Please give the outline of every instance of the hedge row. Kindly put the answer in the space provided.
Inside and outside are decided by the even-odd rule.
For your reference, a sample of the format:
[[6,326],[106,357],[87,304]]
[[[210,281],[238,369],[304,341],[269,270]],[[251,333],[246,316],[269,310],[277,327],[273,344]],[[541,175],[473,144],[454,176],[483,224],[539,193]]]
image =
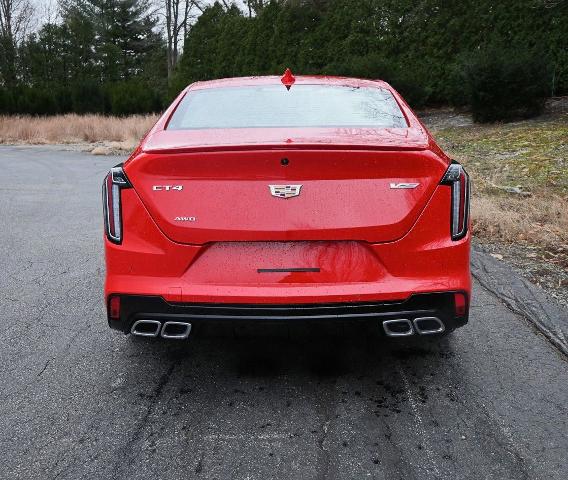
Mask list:
[[67,87],[36,87],[20,86],[12,89],[0,88],[0,114],[54,115],[72,112],[79,113],[102,113],[122,116],[139,113],[158,112],[163,108],[163,99],[161,94],[140,82],[126,82],[103,85],[92,82],[85,82]]

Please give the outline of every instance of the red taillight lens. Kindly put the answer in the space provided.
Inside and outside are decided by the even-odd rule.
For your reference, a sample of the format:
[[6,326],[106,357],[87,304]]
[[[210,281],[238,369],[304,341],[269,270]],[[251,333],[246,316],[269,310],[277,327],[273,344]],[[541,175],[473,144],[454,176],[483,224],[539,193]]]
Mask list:
[[454,293],[455,315],[457,317],[462,317],[466,315],[467,305],[467,298],[465,293],[457,292],[455,293]]
[[120,317],[120,297],[118,296],[112,296],[109,301],[109,315],[110,319],[114,320],[118,320]]
[[105,179],[103,186],[103,204],[105,227],[105,232],[109,240],[115,243],[121,243],[122,239],[121,197],[121,190],[124,188],[130,188],[131,186],[121,166],[117,166],[112,168]]
[[461,165],[453,162],[449,167],[441,182],[442,184],[451,186],[451,201],[450,226],[451,236],[452,240],[458,240],[462,238],[466,235],[468,227],[470,187],[469,177]]

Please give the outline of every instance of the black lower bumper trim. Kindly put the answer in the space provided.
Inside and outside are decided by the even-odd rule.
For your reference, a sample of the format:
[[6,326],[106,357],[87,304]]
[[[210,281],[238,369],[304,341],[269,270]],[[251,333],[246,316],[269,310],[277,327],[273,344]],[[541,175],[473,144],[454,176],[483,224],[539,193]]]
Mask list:
[[467,323],[468,319],[467,314],[456,319],[455,312],[453,291],[413,295],[404,301],[384,302],[272,305],[254,304],[170,303],[157,296],[121,295],[120,319],[108,319],[110,327],[128,333],[136,320],[145,319],[162,321],[184,321],[192,324],[192,335],[203,327],[221,323],[237,326],[247,326],[253,329],[261,325],[274,324],[296,325],[300,323],[321,324],[333,324],[344,323],[348,325],[363,324],[380,327],[384,320],[403,318],[413,319],[419,317],[437,317],[444,323],[447,332]]

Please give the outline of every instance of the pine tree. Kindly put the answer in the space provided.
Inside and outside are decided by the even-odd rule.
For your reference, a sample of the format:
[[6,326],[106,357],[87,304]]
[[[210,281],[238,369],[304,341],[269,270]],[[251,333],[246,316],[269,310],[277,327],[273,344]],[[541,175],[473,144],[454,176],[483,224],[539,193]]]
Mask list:
[[92,47],[88,50],[82,48],[84,60],[97,66],[99,77],[102,81],[112,82],[131,79],[141,74],[157,49],[163,49],[163,39],[154,30],[157,24],[157,19],[150,14],[150,5],[148,0],[65,0],[63,9],[64,13],[64,23],[79,25],[81,27],[73,32],[78,44],[83,45],[82,37],[92,31],[92,36],[89,40]]

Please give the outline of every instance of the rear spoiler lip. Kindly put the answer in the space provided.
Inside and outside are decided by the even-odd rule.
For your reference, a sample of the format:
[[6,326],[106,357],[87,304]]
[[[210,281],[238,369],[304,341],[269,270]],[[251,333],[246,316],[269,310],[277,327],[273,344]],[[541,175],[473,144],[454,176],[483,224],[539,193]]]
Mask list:
[[215,145],[189,146],[154,148],[142,148],[142,153],[155,154],[171,154],[211,152],[230,151],[279,150],[346,150],[369,151],[419,151],[430,150],[430,146],[426,144],[409,144],[408,146],[394,145],[345,144],[297,143],[285,143],[269,144],[257,143],[259,144]]

